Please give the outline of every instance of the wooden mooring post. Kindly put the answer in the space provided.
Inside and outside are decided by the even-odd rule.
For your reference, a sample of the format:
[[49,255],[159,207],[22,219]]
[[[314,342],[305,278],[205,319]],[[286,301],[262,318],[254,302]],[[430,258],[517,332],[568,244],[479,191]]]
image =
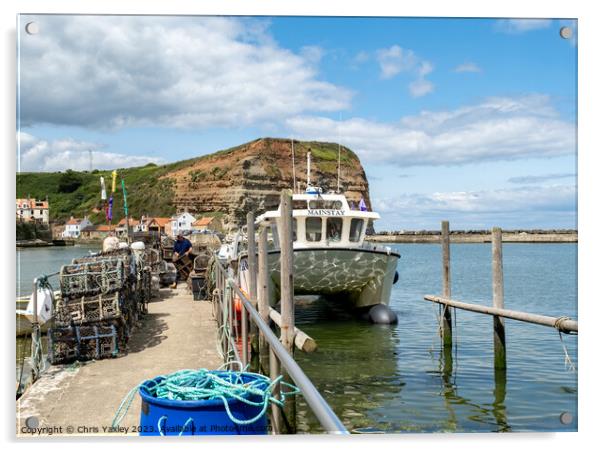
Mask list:
[[[560,333],[578,333],[578,322],[566,316],[554,317],[512,310],[504,309],[503,255],[502,250],[502,230],[498,227],[492,228],[492,278],[493,306],[485,306],[477,304],[473,304],[451,299],[449,284],[449,242],[447,221],[442,221],[443,270],[443,296],[425,295],[425,300],[437,303],[447,308],[454,308],[493,316],[494,367],[496,371],[496,377],[502,387],[505,383],[506,357],[505,322],[504,318],[556,328]],[[446,330],[449,330],[449,338],[451,345],[451,322],[449,322],[449,329],[445,326],[448,322],[444,316],[442,328],[445,342]]]
[[[249,298],[256,310],[258,307],[257,285],[258,265],[258,260],[255,236],[255,230],[254,215],[252,212],[247,213],[247,231],[249,275]],[[253,322],[250,322],[249,337],[251,351],[250,362],[250,370],[256,373],[259,369],[259,354],[258,331],[257,325]]]
[[[493,308],[504,309],[504,293],[503,270],[502,241],[502,232],[500,227],[494,227],[492,230],[492,279],[493,301]],[[493,319],[494,362],[494,367],[499,370],[506,368],[506,354],[505,331],[504,319],[494,314]]]
[[[281,293],[280,307],[281,313],[280,338],[283,345],[290,355],[294,356],[294,336],[295,332],[294,305],[293,266],[292,214],[292,193],[288,190],[283,190],[281,194],[280,203],[279,232],[281,275],[280,285]],[[296,400],[293,395],[285,400],[284,413],[285,426],[289,434],[296,434]],[[292,380],[288,374],[283,373],[283,380],[288,383],[292,383]]]
[[[258,255],[258,311],[263,321],[269,325],[269,314],[270,310],[269,301],[269,272],[267,248],[267,228],[261,227],[259,232]],[[261,373],[265,375],[269,375],[270,368],[269,363],[270,356],[269,351],[269,346],[264,336],[260,334],[259,339],[259,368]]]
[[[281,284],[280,314],[269,305],[273,302],[271,290],[272,283],[268,258],[267,241],[267,227],[261,226],[259,230],[257,271],[257,306],[252,302],[249,294],[241,289],[227,267],[223,267],[219,261],[215,265],[216,276],[216,290],[213,297],[216,318],[220,324],[227,316],[231,323],[232,315],[226,313],[223,308],[231,312],[232,306],[230,292],[239,297],[249,323],[257,325],[259,357],[259,371],[269,375],[270,379],[285,382],[298,387],[302,395],[320,423],[328,433],[349,433],[345,427],[294,359],[294,346],[305,352],[311,352],[317,348],[315,341],[302,331],[296,328],[294,322],[292,212],[292,197],[290,192],[282,192],[282,219],[279,219]],[[270,411],[270,417],[273,434],[296,434],[296,397],[288,396],[283,401],[281,389],[282,383],[278,382],[273,386],[273,397],[285,402],[283,408],[273,402]],[[225,344],[227,333],[220,337],[229,353],[224,353],[225,358],[231,358],[229,352],[233,354],[232,364],[242,361],[232,337]],[[270,319],[280,327],[280,337],[276,336],[270,325]],[[231,325],[227,324],[224,329],[231,330]]]
[[[450,262],[450,249],[449,226],[449,221],[441,221],[441,235],[442,257],[442,293],[444,298],[451,298]],[[443,306],[442,331],[441,329],[443,343],[444,347],[451,347],[453,343],[452,336],[452,325],[451,308],[446,305]]]

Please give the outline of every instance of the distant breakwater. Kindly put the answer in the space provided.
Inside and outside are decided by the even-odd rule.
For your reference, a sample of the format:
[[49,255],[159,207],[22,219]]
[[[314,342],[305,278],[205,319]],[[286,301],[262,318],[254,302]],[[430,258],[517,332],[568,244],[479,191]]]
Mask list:
[[[575,230],[524,230],[513,231],[503,231],[502,236],[503,242],[512,243],[578,243],[578,232]],[[366,237],[366,241],[389,243],[439,243],[441,236],[441,231],[406,231],[402,232],[386,232]],[[488,231],[450,231],[450,241],[453,243],[487,243],[491,242],[491,233]]]

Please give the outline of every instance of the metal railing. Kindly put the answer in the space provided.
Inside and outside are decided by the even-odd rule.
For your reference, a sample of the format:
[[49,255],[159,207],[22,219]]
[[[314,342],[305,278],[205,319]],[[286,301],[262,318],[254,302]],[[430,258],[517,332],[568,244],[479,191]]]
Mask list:
[[[220,263],[216,261],[216,289],[218,293],[218,305],[213,307],[219,310],[214,312],[218,321],[226,315],[221,315],[223,308],[228,309],[228,323],[218,325],[222,327],[228,327],[231,332],[235,323],[234,314],[235,310],[234,303],[234,296],[224,296],[225,290],[233,290],[241,301],[241,329],[240,334],[242,345],[242,363],[246,365],[247,359],[249,335],[247,326],[247,314],[252,323],[257,326],[259,332],[266,341],[269,347],[270,370],[276,368],[277,362],[287,372],[304,397],[309,407],[313,412],[320,423],[328,433],[337,434],[345,434],[349,433],[343,424],[298,364],[285,348],[266,322],[262,318],[248,297],[227,273]],[[225,356],[233,352],[237,361],[239,356],[231,335],[228,334],[221,346]],[[274,391],[279,392],[279,388],[277,385]],[[270,376],[275,377],[272,370]],[[228,300],[228,305],[224,304]]]
[[33,306],[31,325],[32,329],[31,336],[31,349],[30,362],[32,374],[32,383],[36,381],[45,368],[42,350],[41,332],[38,315],[38,290],[40,282],[50,277],[59,275],[59,271],[51,274],[34,278],[33,282],[32,301],[32,308]]

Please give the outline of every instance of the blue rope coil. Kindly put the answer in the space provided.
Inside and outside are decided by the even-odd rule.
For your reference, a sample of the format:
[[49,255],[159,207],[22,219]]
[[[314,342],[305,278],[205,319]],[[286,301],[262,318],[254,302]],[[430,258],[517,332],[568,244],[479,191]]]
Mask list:
[[[141,387],[145,388],[150,396],[160,399],[188,401],[211,400],[221,400],[224,405],[224,409],[232,422],[238,425],[246,425],[256,422],[265,414],[270,403],[283,407],[285,398],[300,393],[299,389],[293,385],[281,381],[282,375],[272,381],[267,377],[259,374],[242,371],[212,371],[205,369],[185,369],[148,381],[143,382],[135,387],[125,396],[117,410],[112,423],[112,427],[117,427],[126,415],[136,393]],[[248,405],[261,408],[260,412],[253,418],[247,420],[235,418],[230,410],[229,403],[233,399]],[[274,386],[279,383],[289,388],[286,392],[280,391],[278,400],[272,393]],[[261,399],[257,401],[250,400],[252,397]],[[245,377],[252,380],[245,383]],[[158,430],[163,434],[160,425]]]

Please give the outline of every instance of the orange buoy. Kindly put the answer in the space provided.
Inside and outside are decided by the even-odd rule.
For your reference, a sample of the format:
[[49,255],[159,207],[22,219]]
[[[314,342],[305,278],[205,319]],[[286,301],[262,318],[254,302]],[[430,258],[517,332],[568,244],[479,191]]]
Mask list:
[[[234,307],[235,315],[237,320],[240,321],[242,313],[243,305],[242,307],[242,302],[239,296],[235,294],[234,303]],[[249,296],[247,292],[241,289],[241,292],[248,298]]]

